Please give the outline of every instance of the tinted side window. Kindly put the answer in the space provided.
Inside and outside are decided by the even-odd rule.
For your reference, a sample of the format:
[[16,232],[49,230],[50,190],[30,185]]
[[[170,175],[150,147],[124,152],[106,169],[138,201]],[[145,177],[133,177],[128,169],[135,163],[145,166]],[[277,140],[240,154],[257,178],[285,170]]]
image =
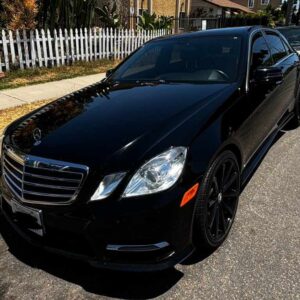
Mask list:
[[278,35],[274,33],[270,32],[267,32],[266,39],[267,42],[271,50],[271,54],[274,62],[274,64],[287,55],[287,53],[282,41]]
[[262,34],[263,33],[257,33],[253,38],[252,43],[251,64],[251,75],[258,68],[260,67],[269,66],[273,64],[273,62],[269,49],[265,40]]

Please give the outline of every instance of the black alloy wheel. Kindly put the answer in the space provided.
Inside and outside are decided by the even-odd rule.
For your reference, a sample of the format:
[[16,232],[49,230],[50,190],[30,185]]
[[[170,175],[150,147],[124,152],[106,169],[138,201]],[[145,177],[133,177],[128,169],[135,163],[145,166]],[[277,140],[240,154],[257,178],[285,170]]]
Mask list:
[[197,248],[201,249],[202,248],[214,249],[220,246],[226,238],[230,230],[234,220],[238,204],[240,189],[240,174],[239,165],[234,154],[230,151],[225,151],[213,162],[204,179],[197,202],[196,207],[194,223],[194,242]]

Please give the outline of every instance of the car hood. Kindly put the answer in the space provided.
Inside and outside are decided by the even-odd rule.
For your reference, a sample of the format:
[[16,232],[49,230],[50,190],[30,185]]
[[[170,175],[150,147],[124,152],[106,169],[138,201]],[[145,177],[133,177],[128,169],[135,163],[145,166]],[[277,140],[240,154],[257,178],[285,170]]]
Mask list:
[[[53,159],[85,164],[89,166],[102,165],[106,162],[116,153],[124,152],[138,144],[146,151],[155,140],[166,134],[169,129],[183,120],[227,89],[231,85],[227,84],[122,84],[110,85],[103,83],[99,83],[53,102],[30,115],[14,126],[7,136],[12,146],[24,153]],[[156,137],[151,140],[144,138],[156,131]]]

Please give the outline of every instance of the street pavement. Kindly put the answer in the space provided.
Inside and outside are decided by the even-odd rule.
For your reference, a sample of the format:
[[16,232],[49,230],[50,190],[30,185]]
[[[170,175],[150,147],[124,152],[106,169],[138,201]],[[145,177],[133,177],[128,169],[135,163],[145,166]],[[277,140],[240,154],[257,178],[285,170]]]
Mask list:
[[169,271],[151,274],[133,274],[103,271],[92,268],[84,264],[41,252],[26,245],[1,221],[0,226],[0,257],[0,299],[101,299],[105,298],[146,299],[157,297],[161,299],[294,299],[300,299],[300,177],[300,129],[284,133],[272,147],[242,193],[236,221],[226,242],[216,251],[208,256],[203,255],[192,259]]
[[103,79],[106,75],[101,73],[102,74],[91,75],[56,81],[41,84],[33,85],[12,89],[4,90],[0,90],[0,110],[25,104],[41,100],[54,99],[58,98],[95,83]]

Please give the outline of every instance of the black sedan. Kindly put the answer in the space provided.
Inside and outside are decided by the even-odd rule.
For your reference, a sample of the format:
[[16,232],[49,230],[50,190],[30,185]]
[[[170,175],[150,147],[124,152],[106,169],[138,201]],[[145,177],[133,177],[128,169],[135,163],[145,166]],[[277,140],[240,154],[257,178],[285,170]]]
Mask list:
[[101,82],[53,102],[12,123],[4,133],[2,147],[1,205],[3,216],[17,232],[30,242],[47,250],[85,260],[95,266],[113,269],[134,270],[159,270],[170,267],[182,261],[196,249],[216,250],[226,238],[234,221],[240,192],[276,136],[284,126],[299,126],[299,57],[279,31],[254,27],[214,30],[159,38],[144,45],[116,68]]

